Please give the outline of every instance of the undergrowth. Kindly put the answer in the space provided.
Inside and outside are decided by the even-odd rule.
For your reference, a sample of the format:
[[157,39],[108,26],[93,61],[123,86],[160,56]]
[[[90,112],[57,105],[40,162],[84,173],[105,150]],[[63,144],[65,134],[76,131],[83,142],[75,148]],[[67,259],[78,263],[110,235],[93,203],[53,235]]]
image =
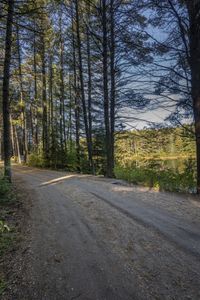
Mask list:
[[195,192],[196,183],[196,179],[194,173],[191,169],[186,168],[183,172],[174,171],[169,169],[161,170],[157,170],[149,168],[143,168],[123,167],[119,165],[115,167],[115,174],[116,178],[125,180],[131,183],[148,187],[153,188],[160,191],[183,192],[191,192],[191,193]]
[[[15,204],[17,199],[16,198],[15,193],[13,189],[12,184],[7,181],[3,176],[1,170],[0,171],[0,260],[3,261],[7,253],[13,249],[14,242],[16,239],[16,232],[14,227],[10,223],[11,216],[13,211],[13,207]],[[7,285],[3,274],[0,274],[0,297],[4,291],[5,290]]]
[[7,286],[7,285],[4,279],[0,277],[0,295],[2,295],[2,294],[6,288]]

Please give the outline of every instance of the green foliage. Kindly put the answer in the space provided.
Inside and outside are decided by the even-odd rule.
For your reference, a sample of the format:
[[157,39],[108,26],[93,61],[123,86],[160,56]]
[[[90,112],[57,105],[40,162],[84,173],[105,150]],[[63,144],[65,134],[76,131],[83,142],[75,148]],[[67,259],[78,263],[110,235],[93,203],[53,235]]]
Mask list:
[[38,167],[42,168],[45,167],[45,162],[44,158],[42,154],[39,154],[35,152],[31,153],[28,157],[28,165],[34,167]]
[[145,186],[156,189],[161,191],[166,190],[164,191],[183,192],[194,192],[195,190],[196,182],[194,174],[191,169],[185,168],[185,170],[181,173],[169,169],[161,170],[157,170],[153,168],[145,168],[139,167],[141,168],[123,167],[118,165],[115,169],[115,174],[116,178],[123,179],[131,183]]
[[195,190],[196,177],[195,152],[195,144],[194,137],[191,133],[192,125],[186,125],[187,128],[178,127],[174,128],[148,129],[137,131],[131,131],[123,133],[118,133],[116,141],[116,164],[115,173],[116,177],[126,180],[132,183],[146,186],[160,190],[183,192],[194,192]]
[[106,158],[105,160],[106,155],[105,146],[105,135],[103,131],[103,128],[99,129],[101,130],[96,130],[93,140],[93,157],[95,169],[96,175],[98,175],[105,174],[106,162]]
[[4,178],[0,178],[0,199],[4,198],[9,193],[11,186],[9,182]]
[[7,179],[1,176],[0,179],[0,205],[4,204],[11,203],[15,200],[15,197],[12,190],[12,186],[11,183],[9,183]]
[[135,130],[117,134],[116,139],[116,159],[118,164],[125,166],[132,163],[133,160],[144,159],[155,159],[175,157],[195,157],[195,141],[194,137],[189,130],[192,130],[192,125],[187,125],[188,131],[184,128],[180,127],[174,128],[148,129],[137,131]]
[[76,171],[77,169],[77,163],[78,165],[76,154],[75,148],[73,147],[74,148],[70,149],[71,150],[67,152],[66,157],[66,169],[69,171]]

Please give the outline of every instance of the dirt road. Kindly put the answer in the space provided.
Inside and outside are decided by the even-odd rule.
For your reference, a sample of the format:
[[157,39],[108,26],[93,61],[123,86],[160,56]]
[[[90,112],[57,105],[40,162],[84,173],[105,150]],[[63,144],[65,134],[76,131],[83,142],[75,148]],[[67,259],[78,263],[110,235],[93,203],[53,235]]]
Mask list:
[[14,179],[27,190],[27,201],[32,200],[27,241],[23,255],[17,265],[19,286],[13,289],[12,299],[63,300],[73,299],[88,300],[169,299],[185,299],[200,300],[200,201],[191,197],[150,191],[146,189],[127,186],[119,181],[82,175],[67,174],[67,173],[14,166]]

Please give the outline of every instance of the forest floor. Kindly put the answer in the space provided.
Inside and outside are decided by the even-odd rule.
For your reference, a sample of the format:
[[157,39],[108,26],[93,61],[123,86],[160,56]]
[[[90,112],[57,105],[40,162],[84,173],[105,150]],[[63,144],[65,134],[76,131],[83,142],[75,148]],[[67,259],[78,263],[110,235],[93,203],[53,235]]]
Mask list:
[[182,300],[187,299],[200,300],[200,202],[195,196],[156,192],[145,188],[130,186],[119,180],[39,169],[20,166],[14,166],[13,170],[15,183],[27,193],[24,199],[25,204],[29,209],[29,216],[24,241],[13,262],[10,287],[2,299],[47,300],[91,300],[166,299]]

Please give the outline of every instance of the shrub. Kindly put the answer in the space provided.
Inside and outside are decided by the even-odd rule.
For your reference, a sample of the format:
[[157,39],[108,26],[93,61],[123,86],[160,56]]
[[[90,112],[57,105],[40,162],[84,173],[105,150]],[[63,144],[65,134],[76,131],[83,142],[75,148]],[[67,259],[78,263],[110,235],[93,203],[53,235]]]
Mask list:
[[15,197],[12,191],[12,187],[11,183],[9,183],[7,179],[2,177],[0,177],[0,204],[5,204],[11,202],[15,199]]
[[116,178],[123,179],[131,183],[146,186],[160,190],[180,192],[195,192],[195,180],[196,182],[195,176],[192,171],[192,169],[188,170],[187,168],[181,173],[173,171],[168,169],[164,170],[158,170],[151,168],[144,168],[140,167],[138,168],[124,167],[118,166],[115,167],[115,174]]
[[77,166],[78,162],[77,164],[76,152],[74,148],[73,147],[72,151],[67,152],[66,155],[66,159],[65,157],[66,163],[66,167],[67,171],[75,171],[77,170]]
[[0,178],[0,199],[6,196],[9,192],[11,188],[11,184],[4,178]]
[[31,153],[28,157],[28,165],[34,167],[45,167],[45,163],[44,159],[42,155],[37,153]]

